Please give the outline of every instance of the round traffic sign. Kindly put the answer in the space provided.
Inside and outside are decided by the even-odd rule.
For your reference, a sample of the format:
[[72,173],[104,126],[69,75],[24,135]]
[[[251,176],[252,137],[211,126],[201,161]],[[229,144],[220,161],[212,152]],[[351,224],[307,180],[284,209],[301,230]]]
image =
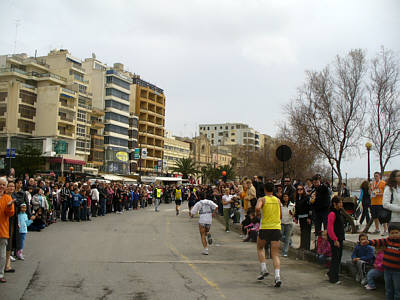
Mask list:
[[278,159],[278,160],[283,162],[287,161],[291,158],[292,152],[290,147],[286,145],[282,145],[278,147],[276,151],[276,155]]

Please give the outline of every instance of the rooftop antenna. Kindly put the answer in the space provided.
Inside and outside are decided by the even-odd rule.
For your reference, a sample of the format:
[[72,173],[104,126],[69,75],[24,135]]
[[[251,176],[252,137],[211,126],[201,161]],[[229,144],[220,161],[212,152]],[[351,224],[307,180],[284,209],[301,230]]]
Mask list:
[[18,28],[20,24],[20,20],[16,19],[15,22],[15,34],[14,47],[13,54],[16,54],[17,40]]

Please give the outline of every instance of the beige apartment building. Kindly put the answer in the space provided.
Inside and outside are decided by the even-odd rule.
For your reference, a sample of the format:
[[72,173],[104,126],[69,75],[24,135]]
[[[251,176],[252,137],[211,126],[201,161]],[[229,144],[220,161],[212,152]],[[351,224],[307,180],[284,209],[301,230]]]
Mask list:
[[[142,149],[142,154],[138,164],[138,171],[140,174],[149,173],[157,173],[160,165],[161,167],[164,153],[164,140],[165,118],[165,98],[164,91],[158,87],[141,79],[139,75],[132,75],[133,83],[131,87],[131,95],[132,93],[130,111],[138,116],[138,123],[139,127],[138,132],[138,147]],[[143,149],[147,150],[146,154]]]
[[164,155],[163,164],[164,162],[162,173],[173,173],[172,170],[175,166],[175,162],[180,159],[185,158],[190,158],[190,143],[185,142],[177,139],[168,131],[166,131],[164,139]]
[[221,123],[217,124],[199,124],[199,132],[207,137],[210,141],[212,146],[230,146],[239,145],[247,147],[248,151],[260,150],[264,144],[260,140],[261,134],[255,130],[249,127],[249,125],[241,123]]
[[232,159],[232,155],[231,151],[227,146],[227,148],[216,146],[211,146],[212,162],[213,165],[214,163],[214,166],[219,167],[227,165],[230,165]]
[[42,151],[43,155],[49,158],[47,162],[47,167],[55,171],[60,170],[62,162],[66,171],[72,166],[78,171],[82,169],[83,162],[82,157],[76,151],[77,146],[76,142],[78,121],[77,116],[77,110],[79,99],[79,92],[73,89],[73,82],[67,78],[54,71],[44,58],[35,58],[29,57],[25,54],[0,56],[0,150],[3,154],[6,148],[14,148],[18,151],[22,149],[24,145],[30,145]]
[[183,137],[177,137],[175,138],[179,140],[190,144],[190,156],[194,161],[196,165],[196,167],[200,169],[203,166],[205,166],[212,163],[212,157],[211,146],[210,142],[206,136],[201,134],[201,135],[193,138]]

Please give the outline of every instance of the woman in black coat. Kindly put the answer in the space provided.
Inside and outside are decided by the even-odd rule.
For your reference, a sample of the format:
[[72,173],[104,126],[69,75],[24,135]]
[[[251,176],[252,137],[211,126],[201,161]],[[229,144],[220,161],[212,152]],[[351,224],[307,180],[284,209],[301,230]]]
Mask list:
[[310,202],[310,197],[306,194],[303,184],[298,184],[295,195],[295,216],[296,222],[300,222],[301,238],[300,245],[300,249],[310,250],[311,233],[312,221],[312,210]]

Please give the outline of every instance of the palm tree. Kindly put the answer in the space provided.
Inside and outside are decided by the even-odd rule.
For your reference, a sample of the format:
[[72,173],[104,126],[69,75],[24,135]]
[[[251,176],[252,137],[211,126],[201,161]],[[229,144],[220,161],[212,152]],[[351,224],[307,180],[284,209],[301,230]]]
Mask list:
[[187,179],[189,175],[194,175],[198,173],[198,171],[195,167],[195,163],[192,158],[180,158],[175,162],[175,166],[172,169],[172,171],[177,173],[181,173],[183,179]]

